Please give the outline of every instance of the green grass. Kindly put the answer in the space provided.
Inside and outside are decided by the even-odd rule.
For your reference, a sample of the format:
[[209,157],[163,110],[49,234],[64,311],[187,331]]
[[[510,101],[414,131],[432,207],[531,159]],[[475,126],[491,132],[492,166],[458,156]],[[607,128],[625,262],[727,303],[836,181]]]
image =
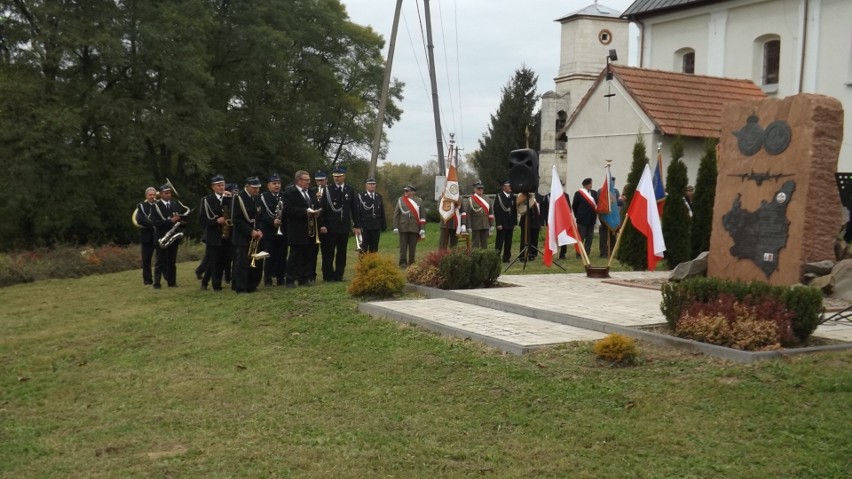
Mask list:
[[[32,283],[0,289],[0,362],[0,478],[222,477],[403,477],[742,478],[846,478],[852,474],[849,405],[852,400],[852,353],[821,353],[746,366],[640,345],[640,366],[610,369],[596,365],[589,342],[554,348],[523,357],[508,356],[468,341],[443,338],[424,331],[359,314],[341,283],[294,289],[266,288],[250,296],[198,291],[191,262],[178,265],[180,288],[155,290],[143,287],[137,271]],[[384,252],[395,254],[396,241],[390,233],[381,239]],[[430,249],[431,234],[420,251]],[[526,273],[539,266],[529,262]]]

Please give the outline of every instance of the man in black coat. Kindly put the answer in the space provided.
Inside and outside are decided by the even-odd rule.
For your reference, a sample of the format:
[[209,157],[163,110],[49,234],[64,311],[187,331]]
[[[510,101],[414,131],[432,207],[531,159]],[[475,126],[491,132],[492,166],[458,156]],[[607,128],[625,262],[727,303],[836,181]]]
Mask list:
[[316,195],[309,190],[310,182],[310,175],[307,171],[299,170],[294,177],[294,186],[286,190],[283,195],[285,220],[289,253],[286,269],[286,286],[290,288],[295,287],[297,283],[302,286],[309,286],[313,284],[311,270],[311,255],[318,233],[317,223],[320,210]]
[[244,189],[232,199],[233,203],[231,217],[233,224],[232,236],[233,254],[232,288],[237,293],[250,293],[255,291],[260,281],[262,266],[251,267],[251,258],[248,253],[252,240],[262,240],[263,234],[258,227],[259,206],[256,198],[259,194],[261,183],[257,177],[248,177]]
[[348,240],[354,228],[355,235],[360,235],[360,219],[356,213],[358,208],[358,200],[357,195],[353,187],[345,183],[345,168],[337,167],[333,171],[333,184],[328,186],[321,207],[320,226],[322,257],[322,272],[323,280],[327,282],[342,281],[346,264]]
[[146,200],[138,204],[134,213],[134,223],[140,230],[141,260],[143,281],[144,285],[153,285],[152,266],[152,258],[157,247],[155,228],[151,218],[154,203],[156,202],[157,189],[153,187],[148,187],[145,191]]
[[[171,232],[173,236],[181,233],[180,229],[186,225],[187,221],[186,217],[191,210],[177,200],[172,199],[173,189],[168,183],[160,187],[160,199],[153,206],[151,218],[156,230],[156,237],[157,243]],[[158,290],[161,286],[161,278],[165,279],[169,287],[176,287],[176,266],[177,250],[181,241],[180,237],[165,248],[156,247],[156,261],[154,270],[153,287]],[[175,227],[176,223],[180,225]]]
[[386,221],[385,210],[382,195],[376,192],[376,180],[372,177],[368,177],[365,181],[365,185],[366,191],[362,192],[358,195],[358,205],[357,214],[361,229],[362,241],[360,246],[361,252],[377,252],[381,233],[387,228]]
[[585,178],[582,182],[582,186],[574,195],[572,203],[572,208],[577,224],[579,234],[582,238],[587,255],[590,254],[593,242],[594,228],[597,221],[597,215],[596,211],[598,195],[596,191],[592,189],[592,178]]
[[259,196],[260,202],[260,214],[259,218],[260,228],[263,233],[263,239],[260,246],[262,250],[269,253],[269,257],[264,260],[264,269],[263,280],[265,286],[273,286],[273,279],[277,285],[281,286],[285,285],[285,270],[287,250],[287,244],[282,221],[283,216],[283,202],[281,192],[281,178],[276,172],[268,177],[267,190]]
[[503,182],[502,191],[496,194],[491,209],[494,215],[496,228],[495,243],[496,250],[501,253],[503,262],[506,263],[510,262],[514,227],[517,225],[517,214],[515,200],[515,196],[512,192],[508,178]]
[[199,213],[204,231],[207,263],[201,279],[201,290],[207,290],[212,278],[212,287],[214,291],[221,291],[226,259],[228,258],[227,250],[230,246],[229,241],[222,237],[222,232],[225,222],[224,212],[230,205],[230,199],[225,196],[225,178],[221,175],[216,175],[211,178],[211,185],[212,193],[202,199]]

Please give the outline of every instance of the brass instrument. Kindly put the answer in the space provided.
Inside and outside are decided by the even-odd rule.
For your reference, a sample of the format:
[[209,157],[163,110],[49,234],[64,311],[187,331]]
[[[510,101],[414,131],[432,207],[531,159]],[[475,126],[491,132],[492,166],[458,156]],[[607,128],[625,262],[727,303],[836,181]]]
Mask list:
[[362,234],[358,232],[355,233],[356,247],[356,252],[361,253],[366,252],[362,245],[363,239]]
[[281,229],[281,224],[283,213],[283,202],[280,198],[279,200],[276,207],[275,216],[276,218],[279,222],[279,224],[276,235],[281,236],[283,235],[283,233]]
[[307,213],[308,223],[307,227],[308,229],[308,234],[309,238],[314,238],[314,243],[318,245],[321,244],[320,238],[319,229],[317,218],[321,210],[322,209],[316,210],[308,209]]
[[230,207],[223,208],[222,218],[223,217],[225,222],[221,224],[220,229],[222,239],[226,240],[230,239],[233,222],[231,219],[230,211]]
[[252,259],[250,265],[251,268],[256,268],[256,260],[262,260],[269,257],[269,253],[264,251],[258,252],[259,245],[260,241],[260,237],[258,236],[256,237],[252,237],[248,249],[248,254]]
[[132,224],[137,228],[142,230],[143,226],[139,224],[136,218],[137,214],[139,210],[139,205],[137,205],[137,206],[133,211],[131,217]]
[[166,249],[170,246],[175,242],[183,237],[185,233],[177,231],[181,225],[180,221],[177,221],[172,227],[165,235],[158,240],[158,244],[161,249]]

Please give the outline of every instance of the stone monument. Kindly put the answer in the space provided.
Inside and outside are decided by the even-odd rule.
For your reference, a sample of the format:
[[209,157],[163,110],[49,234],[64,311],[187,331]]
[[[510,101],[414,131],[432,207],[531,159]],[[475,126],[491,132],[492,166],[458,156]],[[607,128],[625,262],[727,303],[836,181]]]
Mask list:
[[823,95],[800,94],[782,99],[766,99],[730,104],[723,109],[721,120],[722,129],[717,161],[718,173],[707,276],[743,280],[761,280],[778,285],[791,285],[800,282],[803,264],[833,258],[834,240],[840,225],[841,205],[834,175],[843,136],[843,108],[838,100]]

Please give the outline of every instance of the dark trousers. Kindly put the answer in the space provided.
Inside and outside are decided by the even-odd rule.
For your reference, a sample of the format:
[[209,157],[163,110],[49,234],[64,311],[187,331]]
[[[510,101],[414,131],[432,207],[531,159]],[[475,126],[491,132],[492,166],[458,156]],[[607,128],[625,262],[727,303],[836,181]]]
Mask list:
[[202,287],[207,287],[212,279],[212,286],[214,290],[218,290],[222,288],[222,281],[224,273],[228,247],[220,245],[207,245],[205,258],[207,259],[207,265],[203,272],[201,283]]
[[288,284],[292,284],[298,281],[300,284],[304,284],[315,277],[316,250],[316,245],[312,244],[296,245],[291,244],[289,247],[289,253],[286,268],[286,280]]
[[232,289],[239,293],[242,292],[251,292],[255,291],[260,281],[262,273],[263,264],[256,264],[254,268],[250,267],[251,261],[248,252],[248,246],[244,245],[234,245],[233,251]]
[[469,233],[471,235],[472,247],[475,248],[480,248],[484,249],[487,248],[489,233],[489,229],[480,229],[478,230],[470,230]]
[[615,244],[616,237],[616,233],[610,230],[604,223],[599,226],[599,252],[601,257],[609,257],[613,248]]
[[377,252],[381,233],[381,229],[369,229],[371,230],[361,229],[362,239],[362,245],[361,243],[362,252]]
[[176,263],[178,244],[174,243],[165,249],[159,248],[156,249],[156,259],[154,271],[154,285],[161,285],[161,278],[166,280],[168,286],[172,287],[176,286]]
[[271,255],[264,260],[264,276],[263,280],[265,285],[272,285],[274,280],[279,285],[285,284],[285,276],[287,256],[287,244],[285,236],[273,233],[270,235],[265,235],[261,241],[261,250],[267,252]]
[[145,285],[149,285],[153,284],[152,267],[152,260],[155,250],[157,247],[155,243],[141,243],[141,254],[142,272],[143,282]]
[[513,227],[509,228],[505,228],[496,231],[495,242],[495,249],[501,253],[503,262],[507,262],[511,259],[511,254],[513,235]]
[[197,278],[203,278],[204,274],[208,270],[209,260],[209,252],[205,247],[205,253],[199,264],[195,270],[195,274]]
[[581,237],[582,238],[587,255],[590,254],[592,248],[594,236],[594,224],[577,224],[578,232]]
[[439,245],[439,249],[443,249],[454,248],[457,246],[458,240],[455,228],[445,228],[441,227],[440,230]]
[[416,248],[419,237],[419,233],[404,232],[400,232],[399,235],[400,250],[399,255],[399,265],[404,267],[414,263],[415,262]]
[[339,281],[343,279],[346,264],[347,248],[349,237],[349,233],[335,233],[329,232],[322,236],[321,242],[322,254],[322,275],[324,281]]

